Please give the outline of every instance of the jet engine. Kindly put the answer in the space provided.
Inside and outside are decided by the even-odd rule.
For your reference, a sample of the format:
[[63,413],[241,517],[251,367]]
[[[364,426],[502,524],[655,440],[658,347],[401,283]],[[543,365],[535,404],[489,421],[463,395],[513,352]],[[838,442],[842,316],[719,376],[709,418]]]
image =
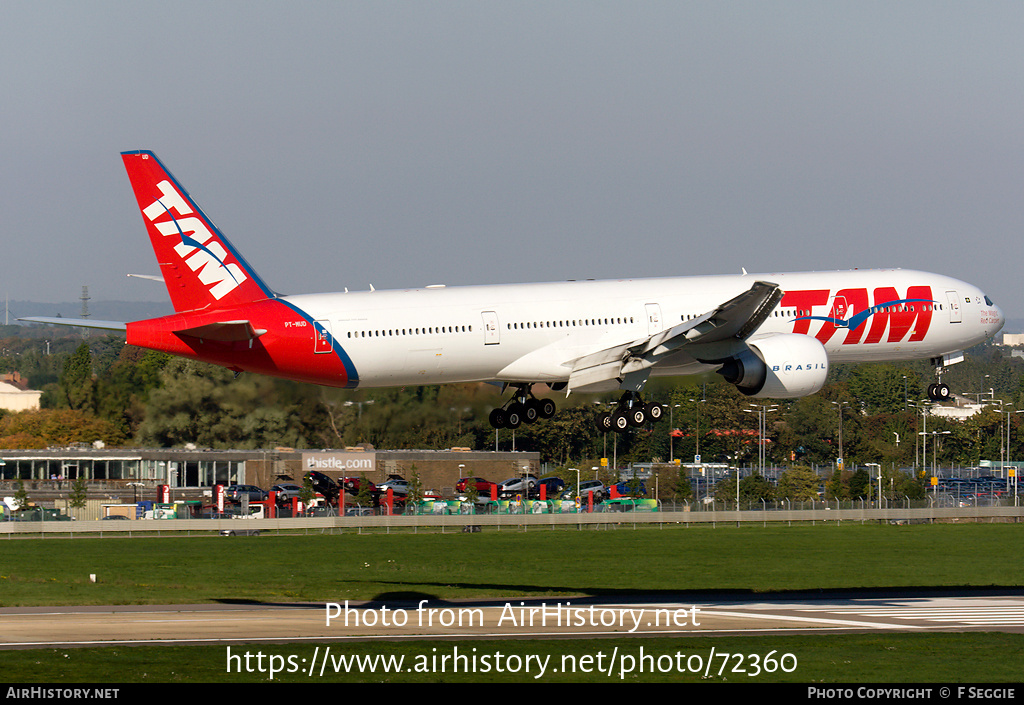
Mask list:
[[793,398],[805,396],[819,391],[825,383],[829,366],[827,354],[822,344],[813,337],[797,334],[774,334],[746,341],[747,348],[739,354],[725,361],[717,372],[747,396],[766,398]]

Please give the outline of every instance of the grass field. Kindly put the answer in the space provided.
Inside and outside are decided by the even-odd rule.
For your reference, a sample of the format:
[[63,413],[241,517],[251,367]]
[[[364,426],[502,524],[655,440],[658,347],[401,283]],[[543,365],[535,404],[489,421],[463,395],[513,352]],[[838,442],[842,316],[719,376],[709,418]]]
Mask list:
[[595,595],[721,591],[760,593],[773,591],[929,587],[1020,587],[1024,584],[1022,526],[1010,524],[886,526],[847,524],[792,527],[647,528],[635,530],[498,532],[470,534],[348,534],[294,536],[91,539],[13,539],[0,542],[0,602],[1,606],[192,603],[238,600],[276,602],[360,600],[411,594],[446,598]]
[[[1024,586],[1022,528],[1012,524],[883,526],[847,524],[792,527],[647,528],[604,531],[547,530],[444,534],[361,534],[195,538],[13,539],[0,542],[0,605],[166,604],[228,601],[313,602],[413,597],[448,599],[483,597],[713,593],[754,594],[778,591],[945,588],[965,593],[986,588],[1014,590]],[[506,653],[592,654],[599,648],[654,654],[723,652],[759,654],[791,652],[799,665],[793,672],[760,673],[756,677],[730,672],[693,680],[824,682],[1021,681],[1022,635],[962,634],[642,639],[458,642],[481,655],[504,649]],[[267,672],[227,673],[224,647],[107,647],[102,649],[11,651],[4,653],[4,679],[15,682],[162,682],[267,681]],[[330,681],[472,682],[533,681],[527,673],[443,674],[337,674]],[[373,643],[372,652],[425,658],[453,643],[423,642],[392,644]],[[601,674],[547,673],[543,681],[620,681]],[[248,647],[266,654],[312,654],[313,645]],[[628,681],[691,680],[677,673],[628,674]],[[331,646],[338,653],[370,654],[366,645]],[[310,682],[308,675],[281,673],[274,680]]]

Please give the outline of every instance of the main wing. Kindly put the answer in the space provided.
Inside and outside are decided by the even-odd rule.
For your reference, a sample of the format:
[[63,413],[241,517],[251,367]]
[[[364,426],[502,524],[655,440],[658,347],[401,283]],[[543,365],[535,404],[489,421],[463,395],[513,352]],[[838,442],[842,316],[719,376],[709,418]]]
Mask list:
[[653,367],[685,346],[693,349],[694,357],[713,359],[721,356],[719,343],[740,343],[748,337],[765,321],[783,296],[778,284],[757,280],[748,290],[699,317],[633,342],[604,349],[567,362],[572,369],[568,384],[569,391],[595,391],[607,388],[609,381],[616,380],[622,388],[637,391],[644,385]]

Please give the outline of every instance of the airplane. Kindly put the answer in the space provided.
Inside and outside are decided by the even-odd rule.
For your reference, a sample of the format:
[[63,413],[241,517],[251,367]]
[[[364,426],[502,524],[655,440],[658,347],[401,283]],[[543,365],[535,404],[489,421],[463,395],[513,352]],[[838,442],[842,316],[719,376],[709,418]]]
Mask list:
[[515,391],[509,400],[489,413],[494,428],[513,428],[556,414],[555,402],[533,396],[535,383],[568,393],[623,391],[616,409],[597,418],[600,430],[621,432],[661,418],[664,406],[643,400],[643,390],[650,377],[716,373],[752,398],[797,398],[822,389],[831,363],[931,359],[939,377],[928,389],[932,400],[948,399],[951,391],[940,381],[943,367],[963,360],[962,351],[991,337],[1003,326],[1004,314],[978,287],[947,276],[903,269],[700,276],[468,286],[429,285],[412,289],[292,295],[277,294],[262,279],[151,151],[123,151],[122,157],[173,306],[174,315],[127,323],[81,319],[32,317],[20,320],[125,331],[127,344],[224,366],[237,374],[249,372],[348,389],[455,383],[490,382]]

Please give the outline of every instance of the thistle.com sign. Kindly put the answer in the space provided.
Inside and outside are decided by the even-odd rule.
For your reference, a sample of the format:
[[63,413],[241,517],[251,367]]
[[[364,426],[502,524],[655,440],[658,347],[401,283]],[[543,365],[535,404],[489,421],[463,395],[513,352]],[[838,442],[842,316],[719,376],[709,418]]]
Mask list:
[[372,473],[375,469],[376,453],[354,452],[320,452],[318,453],[302,453],[302,460],[305,471],[318,471],[329,475],[350,476],[362,473]]

